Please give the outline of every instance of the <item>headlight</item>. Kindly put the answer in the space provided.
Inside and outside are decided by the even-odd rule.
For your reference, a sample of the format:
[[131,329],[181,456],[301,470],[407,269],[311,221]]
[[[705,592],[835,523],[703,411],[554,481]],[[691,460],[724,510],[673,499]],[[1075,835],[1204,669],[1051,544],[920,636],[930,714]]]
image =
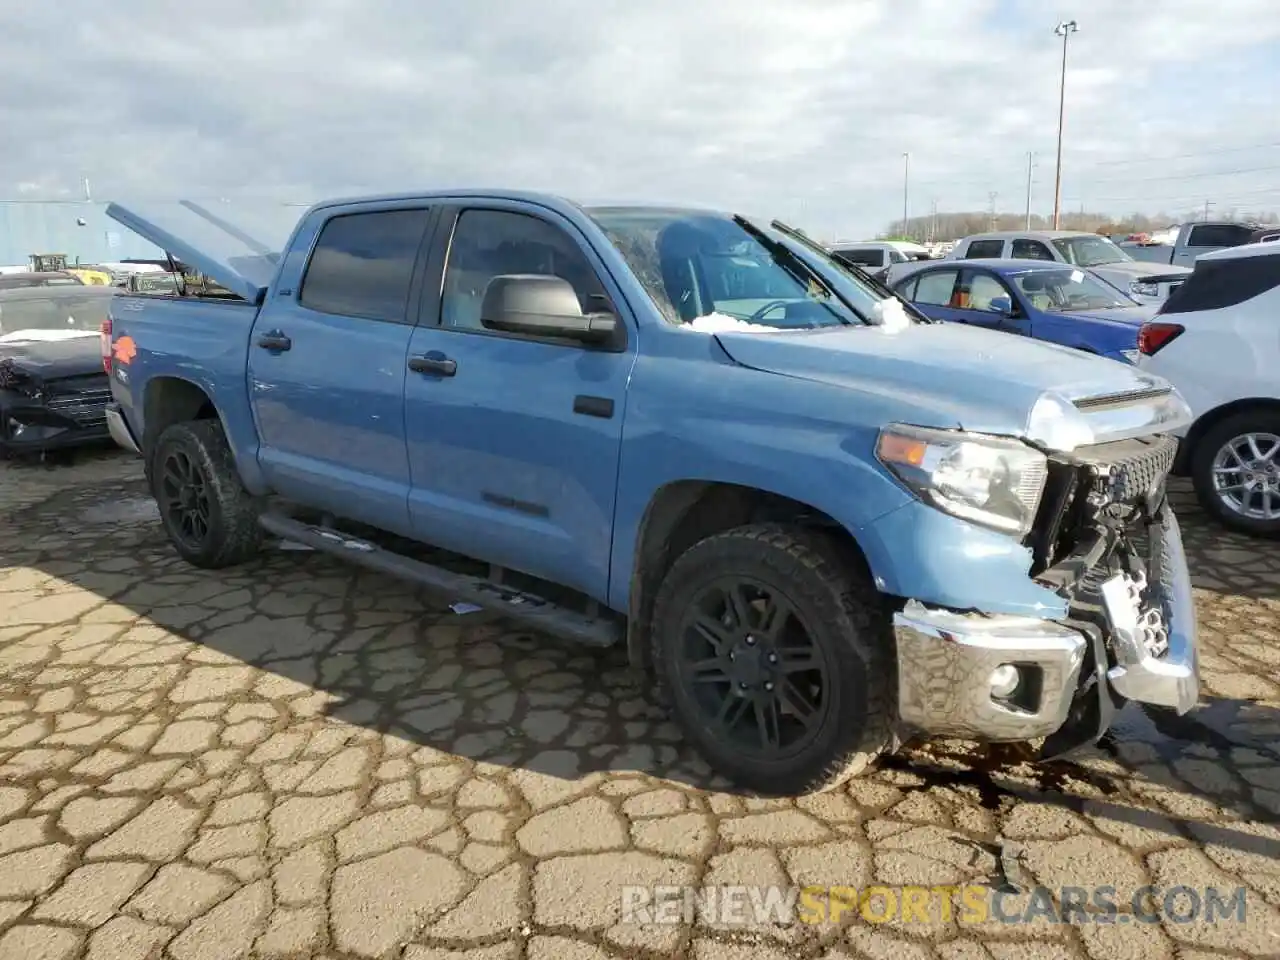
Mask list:
[[1158,284],[1152,283],[1147,283],[1134,281],[1130,285],[1130,293],[1135,296],[1159,297],[1160,293]]
[[1047,461],[1043,454],[1020,442],[1003,438],[894,424],[882,430],[877,445],[877,458],[920,498],[951,515],[1021,537],[1031,529],[1047,476]]

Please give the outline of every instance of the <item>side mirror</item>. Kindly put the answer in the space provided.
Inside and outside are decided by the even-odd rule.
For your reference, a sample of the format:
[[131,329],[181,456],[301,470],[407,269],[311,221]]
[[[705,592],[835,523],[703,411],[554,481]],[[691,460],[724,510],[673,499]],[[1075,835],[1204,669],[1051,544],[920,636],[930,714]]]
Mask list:
[[577,293],[569,282],[560,277],[548,275],[515,274],[496,276],[488,282],[482,302],[480,316],[482,326],[487,329],[524,335],[570,339],[586,344],[601,345],[612,342],[618,330],[619,320],[612,312],[583,314]]
[[1014,314],[1013,304],[1011,298],[1007,296],[994,297],[989,303],[988,309],[991,311],[1006,317],[1010,317]]

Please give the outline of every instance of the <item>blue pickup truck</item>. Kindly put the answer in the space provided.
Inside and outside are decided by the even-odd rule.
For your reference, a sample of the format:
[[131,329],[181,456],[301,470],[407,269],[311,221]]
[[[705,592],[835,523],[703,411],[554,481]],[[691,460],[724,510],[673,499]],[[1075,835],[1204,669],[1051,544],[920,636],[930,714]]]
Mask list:
[[912,738],[953,736],[992,741],[1044,740],[1045,757],[1097,740],[1126,699],[1185,713],[1198,699],[1196,623],[1182,542],[1164,488],[1187,405],[1164,380],[1072,350],[928,319],[785,224],[714,211],[646,206],[584,206],[555,196],[463,190],[325,202],[259,230],[189,202],[150,209],[112,204],[108,214],[216,282],[217,295],[116,296],[101,341],[115,399],[107,414],[115,438],[140,454],[167,533],[182,558],[209,569],[250,561],[269,533],[497,610],[541,631],[594,646],[621,645],[710,765],[745,788],[794,794],[833,786]]

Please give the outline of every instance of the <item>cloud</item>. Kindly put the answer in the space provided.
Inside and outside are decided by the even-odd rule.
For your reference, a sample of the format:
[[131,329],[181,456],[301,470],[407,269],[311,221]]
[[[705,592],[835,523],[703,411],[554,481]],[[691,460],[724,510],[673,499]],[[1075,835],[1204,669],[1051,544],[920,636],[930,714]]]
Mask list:
[[1160,0],[625,0],[493,0],[429,5],[403,0],[197,0],[177,7],[161,0],[135,0],[106,16],[100,3],[69,1],[0,11],[0,198],[32,195],[31,183],[62,197],[88,176],[95,198],[131,196],[307,200],[362,191],[474,185],[549,189],[571,196],[696,201],[789,218],[823,234],[866,235],[902,214],[903,152],[910,152],[912,212],[985,208],[993,190],[1001,209],[1022,209],[1028,150],[1036,153],[1034,209],[1051,207],[1061,45],[1051,28],[1066,16],[1081,23],[1069,49],[1063,195],[1067,208],[1180,211],[1214,200],[1219,209],[1280,207],[1280,146],[1280,125],[1269,100],[1279,78],[1280,5],[1271,0]]

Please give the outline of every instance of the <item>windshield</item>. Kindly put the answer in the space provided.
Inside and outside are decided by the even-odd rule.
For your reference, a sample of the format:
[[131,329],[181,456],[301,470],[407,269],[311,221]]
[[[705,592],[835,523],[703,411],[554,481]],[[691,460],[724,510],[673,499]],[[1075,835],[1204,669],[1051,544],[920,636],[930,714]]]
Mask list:
[[1082,235],[1075,237],[1053,239],[1053,243],[1066,262],[1080,266],[1089,267],[1113,263],[1130,261],[1134,259],[1109,239],[1098,235]]
[[[625,259],[665,318],[672,324],[686,324],[712,315],[783,330],[866,324],[881,298],[852,274],[811,253],[802,253],[803,247],[790,245],[782,233],[761,226],[759,235],[730,216],[715,213],[626,208],[596,208],[588,211]],[[808,276],[806,268],[818,272],[819,280]]]
[[101,323],[107,318],[107,310],[111,297],[118,292],[114,287],[85,285],[72,290],[60,286],[56,291],[49,288],[30,288],[0,292],[0,341],[9,342],[26,339],[60,339],[66,337],[98,335]]
[[1012,280],[1036,309],[1049,312],[1067,312],[1131,307],[1139,304],[1109,285],[1082,271],[1064,269],[1060,270],[1040,270],[1012,275]]

